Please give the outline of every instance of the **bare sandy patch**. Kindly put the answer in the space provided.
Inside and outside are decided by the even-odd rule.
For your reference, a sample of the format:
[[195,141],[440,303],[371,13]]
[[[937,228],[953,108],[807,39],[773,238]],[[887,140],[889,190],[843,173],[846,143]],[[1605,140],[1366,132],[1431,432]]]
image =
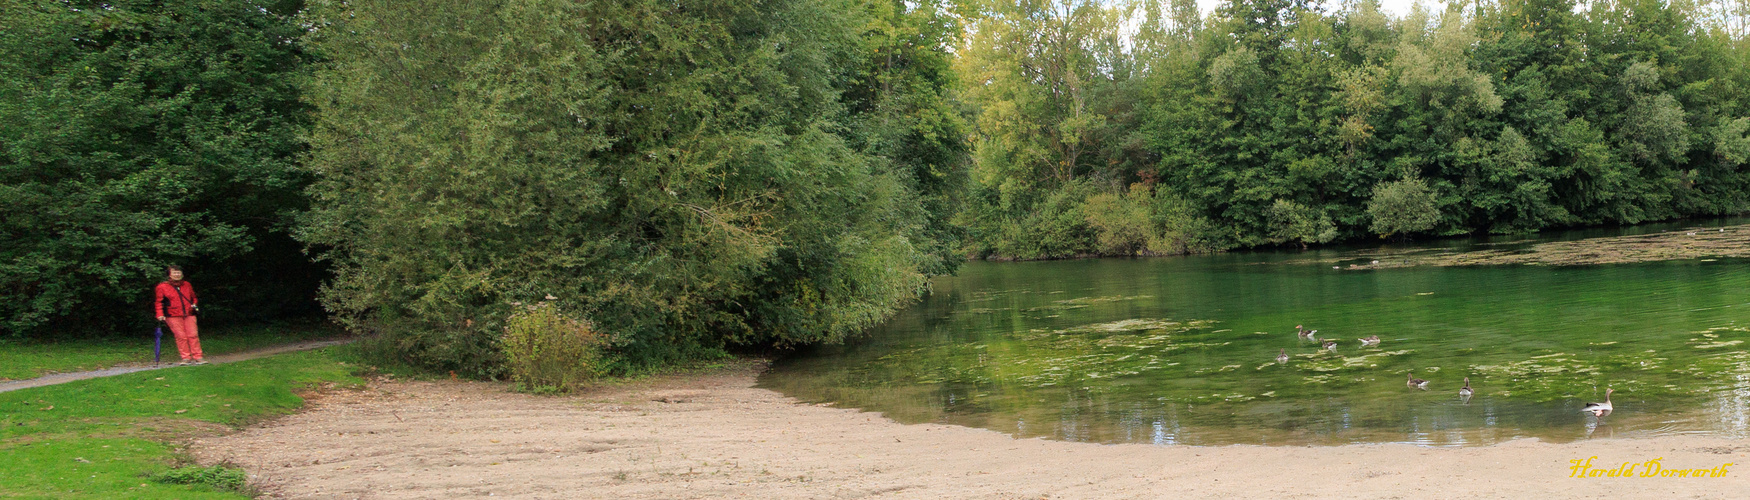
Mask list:
[[[704,374],[677,375],[565,397],[544,397],[506,392],[503,384],[471,382],[378,382],[361,391],[337,391],[314,401],[306,411],[227,435],[196,439],[188,449],[203,463],[231,462],[250,470],[253,482],[274,498],[443,498],[466,497],[661,499],[676,498],[1532,498],[1743,498],[1750,475],[1750,442],[1716,438],[1600,439],[1564,444],[1519,440],[1488,447],[1434,448],[1405,445],[1362,445],[1315,447],[1107,445],[1013,438],[995,431],[946,425],[902,425],[870,412],[805,404],[753,384],[763,365],[750,363]],[[1666,469],[1716,468],[1731,462],[1724,477],[1574,478],[1569,460],[1592,457],[1595,470],[1613,469],[1658,458]]]

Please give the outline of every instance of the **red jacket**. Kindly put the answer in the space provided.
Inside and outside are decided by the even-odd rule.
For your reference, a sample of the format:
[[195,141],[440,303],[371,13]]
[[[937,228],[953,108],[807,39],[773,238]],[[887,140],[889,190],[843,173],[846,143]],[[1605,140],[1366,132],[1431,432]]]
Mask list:
[[186,281],[175,284],[166,281],[156,285],[153,303],[156,316],[165,317],[182,317],[195,315],[192,307],[198,305],[198,299],[191,285]]

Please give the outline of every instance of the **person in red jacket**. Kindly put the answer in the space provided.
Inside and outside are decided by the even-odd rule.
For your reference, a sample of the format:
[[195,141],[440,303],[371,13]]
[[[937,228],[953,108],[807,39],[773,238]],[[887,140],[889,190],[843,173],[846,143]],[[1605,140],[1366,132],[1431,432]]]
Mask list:
[[167,324],[172,332],[183,364],[205,364],[199,342],[196,315],[198,311],[198,297],[190,284],[183,280],[182,270],[177,266],[168,266],[168,280],[157,284],[155,289],[154,308],[158,320]]

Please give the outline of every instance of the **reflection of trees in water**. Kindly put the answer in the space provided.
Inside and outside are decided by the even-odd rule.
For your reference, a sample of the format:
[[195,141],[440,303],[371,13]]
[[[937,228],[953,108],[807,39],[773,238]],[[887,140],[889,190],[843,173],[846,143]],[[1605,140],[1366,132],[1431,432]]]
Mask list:
[[[1022,436],[1100,442],[1331,444],[1354,442],[1412,442],[1438,445],[1487,444],[1527,435],[1558,442],[1586,438],[1589,427],[1578,406],[1615,386],[1622,410],[1604,421],[1614,435],[1661,435],[1686,431],[1746,435],[1746,353],[1732,351],[1750,330],[1733,326],[1733,305],[1750,302],[1750,274],[1723,264],[1667,263],[1571,268],[1527,267],[1433,268],[1356,273],[1309,267],[1253,265],[1292,257],[1282,254],[1227,255],[1194,258],[969,265],[962,276],[938,282],[938,294],[870,334],[867,340],[785,362],[761,383],[802,398],[879,411],[904,423],[939,422],[987,428]],[[1296,340],[1291,326],[1303,321],[1343,344],[1335,354]],[[1401,379],[1408,370],[1433,382],[1428,392],[1406,391]],[[1456,390],[1469,376],[1477,393],[1467,406]],[[1383,345],[1363,348],[1354,338],[1377,334]],[[1284,366],[1273,358],[1284,347],[1292,357]]]

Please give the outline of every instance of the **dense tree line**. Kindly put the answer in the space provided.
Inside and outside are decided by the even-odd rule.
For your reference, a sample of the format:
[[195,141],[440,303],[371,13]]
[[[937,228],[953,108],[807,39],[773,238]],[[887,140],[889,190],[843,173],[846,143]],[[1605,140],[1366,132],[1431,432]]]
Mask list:
[[484,375],[498,369],[496,335],[517,307],[554,296],[553,304],[612,335],[613,370],[624,371],[706,355],[733,345],[778,345],[838,341],[873,324],[922,293],[928,275],[953,269],[956,259],[946,215],[954,212],[966,153],[964,121],[949,98],[947,48],[958,32],[941,9],[889,0],[710,0],[597,2],[522,0],[468,1],[351,1],[319,12],[316,45],[330,60],[309,88],[317,116],[309,167],[318,177],[300,236],[328,248],[337,272],[324,301],[353,330],[383,333],[397,355],[415,364]]
[[199,270],[196,280],[205,294],[227,297],[205,309],[214,320],[275,318],[319,311],[313,299],[325,269],[310,261],[289,234],[292,214],[308,205],[303,190],[310,178],[296,164],[305,147],[299,137],[310,123],[309,107],[300,101],[299,83],[314,58],[300,42],[305,32],[297,23],[302,1],[273,2],[122,0],[116,1],[26,0],[0,2],[0,322],[1,338],[33,334],[53,336],[148,333],[150,285],[164,278],[164,265],[175,263]]
[[[1580,8],[1567,0],[1476,1],[1391,19],[1371,0],[1331,8],[1299,0],[1231,0],[1210,16],[1198,18],[1190,1],[1125,5],[1073,0],[991,4],[974,20],[975,34],[961,63],[978,113],[975,182],[963,220],[974,235],[974,251],[993,256],[1043,258],[1085,254],[1176,253],[1255,245],[1324,243],[1342,238],[1528,232],[1550,227],[1631,223],[1691,216],[1742,213],[1748,206],[1745,50],[1730,6],[1642,0],[1590,2]],[[1115,41],[1129,25],[1140,26],[1126,44]]]
[[147,319],[144,292],[169,263],[183,264],[202,285],[211,316],[278,317],[320,304],[351,331],[380,334],[385,354],[426,367],[488,377],[502,368],[498,338],[518,305],[544,301],[610,335],[609,370],[626,371],[719,352],[734,345],[766,346],[836,341],[877,322],[924,291],[927,277],[958,266],[964,232],[950,220],[962,204],[970,146],[951,55],[962,25],[944,4],[890,0],[650,1],[599,3],[552,0],[441,2],[211,0],[198,2],[41,0],[0,5],[0,193],[6,200],[0,244],[0,295],[8,335],[60,336],[73,331],[122,335]]
[[605,334],[607,371],[630,371],[743,347],[835,342],[881,320],[967,256],[1013,258],[1190,253],[1264,245],[1309,246],[1347,239],[1514,232],[1743,212],[1750,203],[1750,124],[1742,4],[1626,0],[1576,4],[1562,0],[1475,1],[1391,18],[1372,0],[1335,5],[1296,0],[1232,0],[1206,16],[1192,0],[1121,2],[1082,0],[636,0],[330,1],[206,0],[192,2],[35,0],[0,4],[0,264],[0,313],[11,336],[140,326],[145,290],[166,263],[186,264],[205,281],[216,315],[262,319],[307,311],[316,300],[350,330],[379,334],[385,354],[426,367],[490,377],[503,367],[499,342],[507,320],[537,301],[560,323]]

